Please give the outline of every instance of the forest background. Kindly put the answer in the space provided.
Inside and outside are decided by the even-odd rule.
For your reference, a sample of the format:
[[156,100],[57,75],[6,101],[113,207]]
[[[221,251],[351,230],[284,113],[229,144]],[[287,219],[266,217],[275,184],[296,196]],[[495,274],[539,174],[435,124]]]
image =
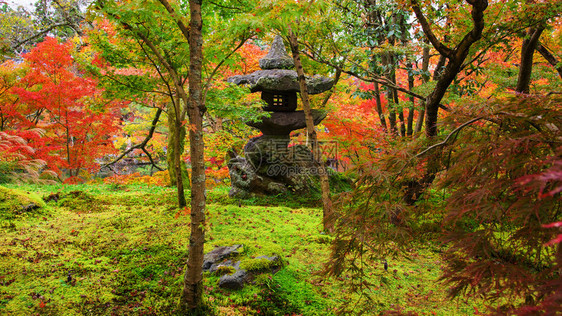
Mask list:
[[[317,130],[294,134],[295,142],[304,142],[316,132],[319,140],[338,143],[338,152],[329,158],[335,169],[354,181],[352,190],[322,196],[325,230],[334,237],[330,259],[324,270],[327,275],[350,274],[349,288],[368,296],[371,285],[364,271],[369,264],[407,250],[432,232],[431,239],[445,244],[443,276],[451,296],[471,294],[483,298],[496,313],[555,313],[562,300],[562,266],[560,198],[562,189],[561,112],[562,52],[561,4],[557,1],[371,1],[126,1],[46,1],[35,2],[34,11],[0,2],[0,53],[0,182],[51,181],[68,183],[142,183],[175,187],[177,212],[191,215],[191,242],[180,307],[184,311],[202,306],[202,264],[205,235],[205,190],[229,183],[227,163],[229,151],[240,153],[248,138],[258,135],[243,122],[259,118],[262,102],[245,88],[226,84],[227,77],[254,72],[275,33],[284,37],[295,59],[301,59],[305,73],[334,77],[336,84],[330,92],[310,99],[311,107],[328,110],[330,114]],[[127,174],[120,169],[123,159],[145,166],[136,173]],[[116,174],[102,178],[100,172]]]

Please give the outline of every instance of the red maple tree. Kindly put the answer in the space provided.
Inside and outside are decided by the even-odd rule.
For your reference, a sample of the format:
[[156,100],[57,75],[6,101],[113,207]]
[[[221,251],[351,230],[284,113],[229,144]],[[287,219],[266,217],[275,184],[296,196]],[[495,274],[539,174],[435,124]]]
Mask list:
[[69,181],[75,180],[82,170],[95,171],[99,167],[94,160],[115,151],[111,139],[118,128],[117,112],[121,103],[102,99],[102,91],[96,87],[96,81],[81,73],[71,54],[73,47],[72,42],[60,43],[55,38],[48,38],[23,56],[30,70],[11,91],[19,98],[18,104],[19,112],[29,113],[14,126],[17,130],[36,127],[46,130],[44,136],[29,138],[29,145],[35,149],[35,157],[46,161],[49,167],[59,173],[65,171]]

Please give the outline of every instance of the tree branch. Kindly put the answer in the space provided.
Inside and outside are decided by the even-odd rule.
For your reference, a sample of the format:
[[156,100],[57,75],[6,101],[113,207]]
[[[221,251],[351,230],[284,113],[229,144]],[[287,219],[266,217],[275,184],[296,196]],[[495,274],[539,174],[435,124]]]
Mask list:
[[454,51],[450,48],[445,45],[436,37],[431,28],[426,18],[423,14],[417,0],[410,0],[411,5],[414,12],[424,32],[428,39],[438,52],[442,55],[448,58],[454,58]]
[[173,19],[176,20],[176,23],[181,31],[186,40],[189,40],[189,28],[182,22],[180,17],[177,15],[175,11],[167,0],[159,0],[159,1],[165,8],[170,14]]
[[[421,100],[426,100],[426,96],[421,95],[404,88],[395,84],[389,80],[374,73],[370,72],[368,73],[374,77],[368,78],[357,73],[349,70],[344,69],[340,66],[325,60],[319,58],[307,52],[302,51],[302,53],[314,60],[321,63],[328,65],[332,67],[336,70],[352,76],[364,81],[369,82],[378,83],[387,87],[392,88]],[[450,110],[447,106],[440,104],[439,107],[446,111]]]
[[151,124],[151,127],[148,134],[145,138],[141,143],[131,147],[124,152],[118,157],[114,160],[102,166],[101,168],[109,167],[116,163],[124,157],[131,152],[136,149],[142,149],[147,155],[152,165],[159,170],[162,171],[162,169],[156,165],[151,156],[148,152],[145,147],[152,137],[160,118],[161,114],[163,110],[159,107]]
[[222,59],[213,70],[211,74],[208,78],[204,88],[203,95],[203,102],[204,100],[205,102],[207,93],[211,85],[211,82],[214,76],[227,59],[231,57],[237,50],[243,46],[245,42],[250,38],[248,37],[244,37],[240,42],[237,47],[233,50]]
[[464,128],[469,125],[477,121],[484,119],[486,117],[477,117],[462,124],[458,127],[453,130],[445,139],[445,140],[439,143],[432,145],[416,155],[413,157],[417,158],[423,155],[429,151],[435,148],[447,145],[447,144],[452,137],[459,132]]
[[536,49],[543,57],[552,66],[556,69],[562,79],[562,65],[559,65],[560,62],[557,59],[550,51],[550,50],[540,43],[539,42],[536,48]]
[[70,26],[70,22],[66,22],[62,23],[56,24],[50,26],[50,27],[31,36],[13,45],[13,48],[16,48],[28,42],[40,37],[56,28],[63,26]]

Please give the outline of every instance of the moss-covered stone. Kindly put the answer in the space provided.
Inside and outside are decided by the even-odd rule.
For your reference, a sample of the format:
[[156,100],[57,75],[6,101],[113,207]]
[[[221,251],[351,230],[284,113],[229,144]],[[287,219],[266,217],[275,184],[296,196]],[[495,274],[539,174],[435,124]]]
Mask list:
[[57,205],[69,209],[70,211],[85,212],[100,211],[103,204],[103,202],[99,200],[90,194],[82,191],[73,191],[71,192],[58,194]]
[[223,265],[219,265],[216,270],[215,273],[216,275],[221,276],[226,274],[227,275],[231,275],[236,272],[236,270],[233,266]]
[[240,268],[249,272],[255,272],[271,270],[282,266],[281,260],[276,256],[270,258],[263,256],[258,258],[242,260],[240,263]]
[[38,195],[31,192],[14,189],[10,189],[0,186],[0,219],[8,220],[13,219],[17,216],[25,214],[33,214],[45,206],[45,204]]

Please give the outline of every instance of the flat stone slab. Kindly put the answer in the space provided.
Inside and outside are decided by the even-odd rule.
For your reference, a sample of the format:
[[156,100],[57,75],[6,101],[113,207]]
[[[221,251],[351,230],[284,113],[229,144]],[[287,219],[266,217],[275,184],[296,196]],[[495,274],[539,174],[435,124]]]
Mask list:
[[[291,131],[306,128],[306,123],[304,111],[297,111],[293,112],[272,112],[270,117],[264,117],[261,122],[248,122],[247,125],[257,128],[265,135],[289,135]],[[327,112],[320,110],[311,110],[313,118],[314,125],[318,125],[326,116]]]
[[[300,92],[300,87],[297,79],[298,77],[295,70],[281,69],[267,69],[265,70],[259,70],[247,75],[239,75],[228,78],[227,82],[233,83],[237,85],[250,85],[251,92],[265,91],[273,93],[277,91]],[[320,76],[314,76],[312,77],[306,76],[307,89],[309,94],[318,94],[328,90],[333,87],[333,79]]]

